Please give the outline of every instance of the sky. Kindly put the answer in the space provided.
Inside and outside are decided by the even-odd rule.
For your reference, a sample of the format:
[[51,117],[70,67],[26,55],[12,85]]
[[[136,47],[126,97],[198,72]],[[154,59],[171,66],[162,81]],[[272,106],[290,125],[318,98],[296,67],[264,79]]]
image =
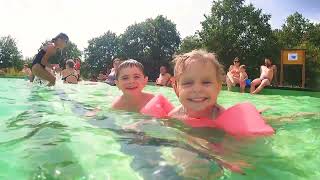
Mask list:
[[[204,20],[204,14],[209,14],[212,3],[212,0],[0,0],[0,14],[1,20],[0,33],[0,37],[10,35],[16,39],[17,45],[24,57],[33,57],[43,41],[51,39],[59,33],[63,32],[67,34],[72,42],[76,43],[80,50],[83,50],[87,45],[88,40],[98,36],[109,30],[114,32],[119,35],[125,31],[126,27],[136,22],[141,22],[148,18],[153,18],[160,14],[164,15],[175,23],[182,38],[186,36],[191,35],[202,28],[200,22]],[[280,28],[287,16],[297,11],[313,22],[320,22],[320,0],[246,0],[246,3],[251,3],[256,7],[262,9],[264,13],[272,14],[270,22],[272,28]]]

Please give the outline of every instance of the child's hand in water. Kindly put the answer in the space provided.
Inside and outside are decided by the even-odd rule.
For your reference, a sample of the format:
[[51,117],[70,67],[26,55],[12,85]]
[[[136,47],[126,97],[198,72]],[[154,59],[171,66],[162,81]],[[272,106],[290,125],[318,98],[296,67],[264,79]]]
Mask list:
[[231,163],[224,161],[220,161],[220,164],[224,167],[232,171],[232,172],[236,172],[241,174],[245,174],[245,172],[241,169],[244,168],[252,168],[252,166],[246,162],[244,161],[236,161]]
[[320,115],[319,113],[309,112],[300,112],[296,113],[287,115],[277,116],[267,116],[263,118],[268,121],[281,122],[288,122],[293,121],[300,118],[308,118],[308,117],[310,118],[315,116],[319,116]]
[[102,110],[98,107],[96,108],[91,111],[87,111],[85,114],[86,117],[92,117],[96,116],[97,113],[101,111]]
[[139,130],[138,126],[140,125],[140,122],[138,122],[131,124],[122,126],[122,129],[129,131],[129,130],[133,130],[138,132]]
[[[209,151],[210,152],[214,151],[217,153],[221,154],[223,153],[223,149],[222,145],[218,144],[214,144],[207,141],[207,140],[196,137],[191,136],[187,135],[188,142],[192,144],[197,144],[201,147]],[[222,159],[218,158],[219,159],[216,159],[219,164],[225,168],[237,173],[244,174],[245,174],[242,168],[248,168],[252,167],[251,165],[244,161],[242,161],[228,162]]]
[[123,129],[126,130],[133,130],[139,132],[140,132],[139,126],[143,124],[149,123],[152,121],[150,120],[141,120],[143,121],[139,121],[132,124],[122,126]]

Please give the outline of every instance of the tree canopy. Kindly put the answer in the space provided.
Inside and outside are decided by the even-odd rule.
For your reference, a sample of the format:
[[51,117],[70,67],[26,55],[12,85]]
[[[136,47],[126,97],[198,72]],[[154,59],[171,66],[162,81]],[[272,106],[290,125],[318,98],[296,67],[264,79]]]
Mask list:
[[89,45],[85,50],[85,61],[88,67],[90,67],[91,68],[86,71],[90,71],[90,73],[96,74],[104,70],[108,67],[110,68],[112,63],[113,58],[115,58],[120,53],[119,38],[116,34],[110,31],[107,31],[107,32],[100,36],[92,39],[88,41]]
[[11,68],[22,69],[23,63],[22,59],[22,55],[20,51],[19,51],[14,38],[10,36],[0,37],[0,68]]
[[199,49],[203,48],[203,47],[200,37],[196,34],[197,35],[193,35],[185,37],[182,41],[178,51],[180,53],[186,53],[191,51],[195,49]]
[[219,56],[222,63],[227,66],[230,65],[235,57],[239,57],[242,63],[252,65],[252,67],[258,67],[262,62],[264,56],[272,51],[274,46],[273,36],[270,24],[268,22],[271,16],[267,14],[263,14],[261,9],[256,9],[252,4],[246,5],[244,4],[244,0],[225,0],[221,1],[214,1],[209,15],[205,15],[205,19],[202,23],[202,29],[199,33],[201,40],[206,48],[210,51],[215,51]]
[[110,31],[101,36],[91,39],[88,46],[85,51],[86,59],[86,63],[90,68],[88,73],[96,75],[101,71],[105,71],[107,68],[111,68],[112,60],[117,57],[123,59],[136,59],[144,64],[146,73],[150,79],[155,79],[158,74],[158,70],[161,65],[167,65],[178,48],[180,43],[180,36],[174,23],[163,16],[160,15],[153,19],[151,18],[139,23],[128,26],[124,33],[118,36],[114,33]]

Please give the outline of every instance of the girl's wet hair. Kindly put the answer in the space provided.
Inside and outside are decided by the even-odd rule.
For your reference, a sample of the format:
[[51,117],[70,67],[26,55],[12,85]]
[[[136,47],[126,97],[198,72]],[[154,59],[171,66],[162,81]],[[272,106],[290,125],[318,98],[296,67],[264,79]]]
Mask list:
[[116,79],[120,78],[119,77],[120,71],[125,68],[132,67],[137,67],[140,71],[141,69],[142,74],[145,75],[144,72],[144,66],[139,62],[133,59],[128,59],[130,60],[126,60],[122,62],[116,70],[115,73]]
[[176,56],[173,61],[174,65],[175,63],[174,70],[174,75],[178,81],[180,75],[186,71],[187,67],[189,67],[191,63],[195,62],[200,63],[210,63],[215,67],[216,71],[216,77],[218,82],[221,83],[223,82],[224,75],[224,71],[223,66],[219,63],[217,55],[214,53],[208,53],[207,51],[203,50],[193,50],[191,52]]
[[66,44],[69,40],[69,38],[65,33],[61,33],[56,36],[56,37],[51,40],[53,42],[57,40],[57,39],[61,39],[65,40]]

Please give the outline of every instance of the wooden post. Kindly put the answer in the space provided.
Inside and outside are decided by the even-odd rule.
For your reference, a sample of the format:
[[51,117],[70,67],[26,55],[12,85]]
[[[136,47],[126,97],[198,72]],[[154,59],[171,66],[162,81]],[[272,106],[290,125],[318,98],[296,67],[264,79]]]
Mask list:
[[281,49],[281,58],[280,59],[281,63],[280,76],[280,86],[283,86],[283,52]]
[[[281,50],[281,63],[280,82],[280,86],[283,86],[284,76],[284,65],[302,65],[302,74],[301,87],[304,88],[305,86],[305,56],[306,54],[305,49],[285,49]],[[289,54],[290,52],[290,56],[289,58]]]
[[305,63],[303,63],[302,66],[302,88],[305,88]]

